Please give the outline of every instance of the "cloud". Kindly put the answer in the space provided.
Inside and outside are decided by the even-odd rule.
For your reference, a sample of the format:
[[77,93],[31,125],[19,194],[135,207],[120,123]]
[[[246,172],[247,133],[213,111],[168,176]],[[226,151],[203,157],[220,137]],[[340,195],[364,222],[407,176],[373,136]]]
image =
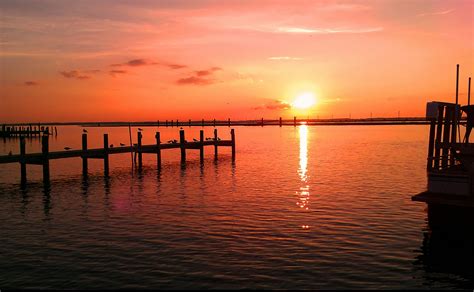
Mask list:
[[280,27],[275,32],[280,33],[284,33],[307,34],[338,34],[342,33],[349,34],[354,34],[369,33],[382,31],[384,27],[378,27],[356,28],[313,28],[291,27]]
[[180,85],[208,85],[214,83],[214,80],[202,78],[194,76],[190,76],[192,77],[182,78],[177,80],[176,83]]
[[431,15],[445,15],[450,13],[454,11],[454,9],[448,9],[450,10],[446,10],[437,12],[433,12],[423,13],[417,14],[418,17],[421,17]]
[[111,70],[110,69],[109,74],[115,77],[116,75],[121,74],[125,74],[128,72],[125,70]]
[[124,63],[112,64],[111,67],[129,66],[134,67],[152,65],[156,65],[157,63],[144,59],[134,59]]
[[201,70],[195,71],[196,75],[199,76],[206,76],[211,75],[216,71],[222,70],[221,68],[217,67],[213,67],[207,70]]
[[25,81],[24,84],[26,86],[34,86],[39,85],[39,83],[35,81]]
[[60,71],[59,73],[66,78],[73,79],[84,80],[92,78],[90,76],[81,74],[81,72],[77,70],[72,70],[70,71]]
[[187,66],[186,65],[174,64],[169,64],[163,63],[162,65],[166,66],[171,69],[180,69],[187,68]]
[[101,70],[95,69],[93,70],[88,70],[84,71],[85,73],[96,74],[101,72]]
[[134,59],[124,63],[118,63],[110,65],[110,66],[115,67],[128,66],[132,67],[149,66],[156,65],[168,67],[170,69],[177,69],[188,68],[186,67],[188,66],[179,64],[163,62],[155,62],[150,60],[139,58],[141,59]]
[[282,56],[278,56],[276,57],[269,57],[268,60],[303,60],[303,58],[297,57]]
[[269,102],[260,106],[252,108],[255,110],[260,110],[264,109],[271,110],[286,110],[291,108],[291,105],[285,101],[277,100],[273,100]]
[[219,71],[223,69],[219,67],[211,67],[211,68],[204,70],[200,70],[194,71],[194,75],[192,76],[187,77],[178,79],[176,82],[179,85],[208,85],[216,82],[216,80],[215,79],[203,78],[204,77],[210,77],[217,71]]

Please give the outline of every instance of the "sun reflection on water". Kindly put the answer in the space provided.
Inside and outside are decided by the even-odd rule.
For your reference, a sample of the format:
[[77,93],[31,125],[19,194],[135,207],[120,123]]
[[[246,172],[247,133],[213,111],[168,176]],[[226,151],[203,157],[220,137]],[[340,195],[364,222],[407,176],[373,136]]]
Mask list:
[[[308,147],[307,143],[308,139],[308,129],[307,125],[300,125],[299,128],[299,137],[300,141],[299,156],[299,165],[298,174],[300,178],[302,184],[297,192],[298,198],[297,204],[301,209],[305,210],[309,210],[309,202],[310,194],[308,182],[309,177],[307,173],[308,155]],[[310,225],[302,225],[302,229],[308,229]]]

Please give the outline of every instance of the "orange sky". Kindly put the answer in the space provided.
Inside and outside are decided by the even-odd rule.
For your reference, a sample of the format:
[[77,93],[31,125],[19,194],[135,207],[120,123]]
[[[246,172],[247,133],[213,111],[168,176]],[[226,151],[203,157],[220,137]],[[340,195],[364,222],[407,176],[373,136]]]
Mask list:
[[[0,5],[0,122],[97,121],[143,121],[147,120],[216,118],[223,119],[289,118],[295,115],[302,117],[340,117],[397,116],[424,116],[425,102],[433,100],[454,101],[456,64],[460,63],[460,101],[467,100],[467,78],[474,73],[473,1],[429,1],[425,0],[373,1],[217,1],[203,0],[175,1],[127,0],[105,1],[41,1],[1,0]],[[303,111],[291,108],[292,101],[303,92],[312,92],[319,102],[312,109]]]

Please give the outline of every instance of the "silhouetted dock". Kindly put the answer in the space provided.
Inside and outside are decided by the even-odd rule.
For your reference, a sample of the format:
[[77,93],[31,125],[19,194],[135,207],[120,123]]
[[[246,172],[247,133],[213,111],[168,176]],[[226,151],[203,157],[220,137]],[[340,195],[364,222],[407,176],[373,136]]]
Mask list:
[[40,125],[34,126],[30,124],[26,126],[17,126],[11,125],[13,126],[2,125],[0,132],[0,137],[6,138],[15,137],[30,137],[41,136],[45,134],[54,135],[52,134],[57,134],[57,127],[51,127],[51,132],[49,127],[41,126]]
[[137,138],[138,143],[128,146],[113,147],[108,141],[108,134],[104,134],[103,139],[103,148],[92,149],[88,149],[87,144],[87,133],[82,134],[82,150],[70,150],[49,152],[49,135],[45,134],[41,137],[42,141],[42,153],[26,153],[25,137],[20,137],[20,154],[14,155],[0,156],[0,164],[11,163],[20,163],[21,169],[21,183],[25,184],[27,180],[26,167],[27,164],[38,165],[42,165],[43,169],[43,181],[48,182],[50,177],[49,164],[50,160],[70,158],[78,157],[82,158],[82,166],[83,174],[87,176],[88,168],[88,159],[103,159],[104,163],[104,174],[109,175],[109,155],[124,153],[135,153],[134,161],[137,163],[138,170],[142,168],[142,154],[148,153],[157,155],[157,166],[160,171],[161,167],[161,152],[168,149],[180,149],[181,155],[181,164],[186,163],[186,150],[200,150],[200,162],[204,163],[204,147],[209,146],[214,147],[214,156],[216,160],[218,156],[218,147],[231,147],[232,151],[232,160],[235,161],[235,136],[234,129],[231,129],[231,140],[221,140],[218,136],[217,129],[214,129],[214,137],[207,139],[204,138],[204,131],[200,130],[200,140],[191,142],[185,140],[185,133],[183,129],[179,131],[180,136],[179,140],[172,140],[167,143],[162,143],[160,136],[160,132],[156,132],[155,137],[156,143],[151,145],[142,145],[142,133],[138,131]]
[[[467,105],[461,107],[459,103],[458,93],[459,83],[459,65],[457,65],[456,84],[456,98],[455,103],[441,102],[428,102],[426,109],[426,117],[430,122],[427,164],[428,186],[428,190],[412,197],[413,201],[425,202],[430,206],[438,206],[434,209],[441,210],[440,206],[447,206],[467,210],[473,216],[472,210],[474,207],[474,143],[469,142],[470,133],[474,125],[474,107],[470,103],[470,90],[471,78],[468,79],[468,92]],[[466,130],[463,140],[460,136],[460,122],[463,110],[466,114]]]

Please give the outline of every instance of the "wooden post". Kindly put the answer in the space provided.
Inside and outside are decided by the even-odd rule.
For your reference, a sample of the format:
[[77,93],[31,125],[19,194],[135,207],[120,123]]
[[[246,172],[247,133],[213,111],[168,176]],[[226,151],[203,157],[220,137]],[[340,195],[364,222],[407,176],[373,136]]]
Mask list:
[[279,126],[282,127],[282,119],[280,116],[279,121]]
[[450,133],[451,126],[451,122],[453,118],[453,111],[450,107],[446,107],[446,111],[444,123],[443,135],[442,160],[441,159],[442,164],[442,168],[447,168],[448,164],[448,157],[450,153],[449,151]]
[[[450,143],[456,143],[457,141],[457,131],[458,121],[457,121],[459,114],[458,107],[457,103],[452,109],[452,126]],[[454,152],[451,148],[450,150],[450,165],[453,166],[455,162]]]
[[109,149],[108,140],[108,134],[104,134],[103,136],[104,148],[104,158],[103,156],[104,162],[104,175],[107,176],[109,175],[109,158],[108,147]]
[[88,160],[86,156],[87,148],[88,150],[87,141],[87,135],[88,134],[84,133],[82,135],[82,151],[83,149],[82,158],[82,167],[83,175],[86,176],[87,176],[88,172]]
[[294,118],[294,127],[296,127],[296,115]]
[[434,145],[435,141],[435,133],[436,123],[435,119],[431,119],[430,123],[429,142],[428,154],[427,165],[427,171],[432,170],[433,166]]
[[160,127],[160,123],[158,119],[157,122],[157,127]]
[[156,132],[155,139],[156,137],[157,153],[157,164],[158,170],[161,170],[161,145],[160,132]]
[[21,185],[25,185],[27,181],[26,172],[26,161],[25,157],[26,151],[25,139],[22,135],[20,138],[20,159],[21,177]]
[[214,118],[213,122],[213,126],[216,127],[216,119]]
[[143,133],[139,132],[137,134],[137,144],[138,162],[138,169],[141,170],[142,168],[142,134]]
[[202,119],[202,127],[204,127],[204,119]]
[[200,130],[200,163],[203,164],[204,162],[204,132],[203,130]]
[[50,180],[49,161],[49,137],[47,134],[43,133],[42,138],[42,153],[43,173],[43,182],[47,184],[48,184]]
[[189,119],[189,125],[187,126],[191,127],[191,119]]
[[228,127],[232,126],[231,125],[231,122],[229,117],[228,119]]
[[165,126],[168,127],[168,120],[165,121]]
[[232,148],[231,146],[232,150],[232,161],[235,161],[235,156],[236,152],[235,145],[235,134],[234,129],[231,129],[231,134]]
[[180,140],[181,158],[181,162],[183,165],[186,161],[186,157],[185,140],[185,135],[184,130],[180,130]]
[[443,123],[444,111],[445,106],[439,104],[438,109],[438,113],[437,124],[436,135],[435,144],[434,167],[437,171],[438,170],[440,166],[440,160],[441,148],[439,144],[440,142],[441,144],[442,127]]
[[179,120],[177,118],[176,123],[176,127],[179,127]]
[[468,105],[470,105],[470,97],[471,81],[471,77],[469,77],[468,80]]
[[263,128],[264,124],[264,120],[265,119],[261,118],[261,125]]
[[214,129],[214,151],[215,149],[214,153],[215,154],[214,157],[217,161],[218,157],[218,146],[217,141],[218,143],[218,138],[217,129]]

